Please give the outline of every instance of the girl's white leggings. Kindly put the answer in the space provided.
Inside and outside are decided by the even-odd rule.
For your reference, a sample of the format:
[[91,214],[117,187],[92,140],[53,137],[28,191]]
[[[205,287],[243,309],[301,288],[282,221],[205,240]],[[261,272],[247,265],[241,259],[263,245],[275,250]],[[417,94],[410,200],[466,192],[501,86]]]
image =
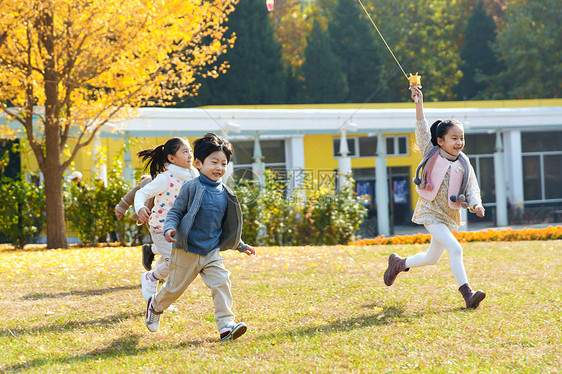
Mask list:
[[168,277],[169,271],[169,262],[172,251],[172,243],[166,241],[162,230],[150,228],[150,232],[153,243],[151,248],[153,253],[160,255],[157,262],[153,269],[154,276],[159,279],[164,280]]
[[449,228],[444,224],[429,224],[425,226],[432,236],[430,245],[426,253],[419,253],[407,258],[405,264],[406,268],[418,267],[437,264],[446,249],[449,255],[451,270],[459,287],[468,282],[465,269],[463,263],[463,254],[461,245],[453,235]]

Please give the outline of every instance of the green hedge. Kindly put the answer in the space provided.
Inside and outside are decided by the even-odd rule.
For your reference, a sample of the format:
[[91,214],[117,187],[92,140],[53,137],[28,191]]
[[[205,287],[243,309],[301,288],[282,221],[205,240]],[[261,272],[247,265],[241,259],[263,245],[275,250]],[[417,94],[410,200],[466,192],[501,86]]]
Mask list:
[[244,218],[243,237],[245,242],[257,245],[276,246],[321,245],[344,244],[351,240],[358,230],[367,211],[360,203],[350,183],[337,192],[331,187],[316,187],[313,181],[309,181],[303,186],[289,193],[287,183],[284,179],[277,178],[272,172],[266,172],[264,185],[260,186],[253,181],[239,181],[234,188],[240,201]]
[[[113,171],[109,174],[107,188],[100,182],[94,182],[91,186],[84,183],[79,186],[66,182],[64,189],[65,199],[65,216],[68,223],[67,232],[71,232],[77,236],[84,245],[93,245],[101,242],[116,241],[123,243],[140,244],[143,238],[148,235],[148,230],[144,226],[137,226],[135,222],[126,217],[119,221],[115,217],[114,208],[119,202],[122,196],[132,188]],[[25,245],[36,241],[46,223],[45,208],[45,196],[43,184],[36,184],[8,178],[3,178],[0,182],[0,195],[2,199],[0,206],[0,242],[10,243],[17,248],[23,248]]]
[[3,240],[10,243],[17,248],[22,248],[36,239],[40,232],[45,222],[45,197],[43,185],[37,185],[18,179],[3,178],[0,182],[0,195],[2,199],[0,206],[0,231],[3,237]]
[[[315,188],[310,184],[288,193],[288,187],[284,179],[276,178],[274,174],[267,173],[265,184],[259,187],[254,181],[239,181],[234,188],[240,201],[244,218],[243,237],[246,242],[256,245],[274,246],[323,245],[344,244],[352,240],[364,217],[366,210],[358,201],[356,194],[350,186],[342,188],[338,193],[331,188]],[[140,244],[149,233],[144,225],[140,226],[126,216],[119,221],[115,218],[114,208],[125,194],[130,190],[131,186],[117,175],[118,169],[109,172],[107,186],[95,181],[90,186],[84,183],[80,186],[70,183],[65,186],[65,214],[70,227],[84,245],[94,245],[101,242],[116,241],[121,243]],[[0,230],[6,240],[19,248],[36,240],[45,222],[45,200],[43,186],[4,178],[0,187],[0,193],[4,200],[0,208]]]
[[91,245],[103,242],[114,242],[140,244],[141,238],[149,232],[144,230],[142,226],[138,226],[126,216],[120,220],[116,219],[114,208],[125,194],[130,190],[132,186],[117,175],[117,170],[113,170],[108,173],[108,182],[106,187],[101,181],[94,181],[91,185],[83,184],[79,186],[75,184],[70,184],[65,201],[66,218],[82,243]]

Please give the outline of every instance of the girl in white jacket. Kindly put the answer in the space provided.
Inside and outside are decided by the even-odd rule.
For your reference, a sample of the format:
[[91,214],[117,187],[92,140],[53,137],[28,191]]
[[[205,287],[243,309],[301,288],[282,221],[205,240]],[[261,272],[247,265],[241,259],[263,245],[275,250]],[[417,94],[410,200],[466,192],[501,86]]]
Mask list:
[[[152,249],[153,253],[161,255],[153,270],[142,274],[141,279],[143,297],[147,300],[157,292],[158,280],[167,278],[169,271],[169,261],[172,250],[172,244],[166,241],[162,232],[167,213],[172,206],[182,186],[185,182],[198,176],[198,171],[192,166],[193,154],[190,144],[184,138],[170,138],[166,143],[155,148],[141,151],[137,154],[146,163],[145,168],[150,170],[150,174],[153,180],[135,193],[134,207],[140,221],[144,223],[148,223],[153,244]],[[151,211],[144,205],[149,198],[154,198],[154,206]]]

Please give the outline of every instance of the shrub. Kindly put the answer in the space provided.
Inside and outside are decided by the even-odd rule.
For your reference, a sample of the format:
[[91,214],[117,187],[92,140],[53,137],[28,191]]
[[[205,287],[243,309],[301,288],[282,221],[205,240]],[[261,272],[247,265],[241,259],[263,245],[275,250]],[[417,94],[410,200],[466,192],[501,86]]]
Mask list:
[[107,241],[111,233],[111,240],[117,240],[123,243],[132,237],[132,232],[134,232],[134,222],[126,219],[117,220],[114,213],[114,208],[119,202],[122,196],[126,194],[130,188],[127,182],[117,175],[117,171],[113,168],[108,175],[108,185],[105,187],[102,181],[94,181],[91,186],[84,184],[80,186],[72,184],[69,189],[69,193],[66,200],[66,215],[73,227],[82,243],[92,244]]
[[243,217],[243,240],[248,243],[257,243],[257,234],[260,226],[259,221],[259,215],[260,213],[258,205],[253,202],[259,193],[259,186],[251,181],[245,180],[241,180],[234,185],[234,190],[240,203]]
[[330,191],[320,191],[313,195],[309,208],[305,216],[312,224],[314,230],[311,234],[312,240],[310,244],[319,245],[330,245],[347,243],[359,229],[367,210],[359,201],[355,192],[350,183],[342,188],[338,192]]
[[260,187],[252,182],[241,181],[233,187],[240,201],[244,218],[243,237],[246,242],[269,246],[342,244],[350,241],[359,227],[367,210],[359,202],[356,195],[351,186],[345,187],[337,192],[330,188],[314,188],[312,183],[295,190],[289,196],[286,180],[276,177],[273,172],[266,171],[264,186]]
[[0,229],[5,239],[17,248],[22,248],[37,238],[45,221],[45,197],[43,185],[37,185],[21,180],[15,180],[7,178],[3,178],[0,184],[0,196],[2,196],[2,202],[0,205]]

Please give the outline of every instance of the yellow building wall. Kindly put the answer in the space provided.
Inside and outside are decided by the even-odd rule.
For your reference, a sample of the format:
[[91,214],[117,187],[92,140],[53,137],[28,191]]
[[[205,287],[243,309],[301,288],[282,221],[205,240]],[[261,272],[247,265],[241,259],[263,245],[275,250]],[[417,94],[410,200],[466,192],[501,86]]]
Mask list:
[[[562,106],[562,98],[553,98],[551,99],[528,99],[506,100],[459,101],[446,101],[440,102],[424,101],[424,108],[504,108],[527,107],[537,107]],[[220,106],[205,106],[205,108],[210,109],[214,108],[219,109],[233,108],[256,109],[269,109],[273,108],[278,109],[357,109],[413,109],[415,105],[411,102],[401,102],[399,103],[363,103],[327,104],[297,104],[275,105],[252,105]]]
[[338,163],[337,159],[333,157],[333,139],[337,135],[327,134],[323,134],[321,135],[306,135],[303,137],[305,164],[305,169],[312,169],[316,171],[330,169],[338,169]]
[[35,156],[32,151],[26,138],[20,138],[20,150],[21,164],[22,172],[37,172],[39,169],[37,161]]

